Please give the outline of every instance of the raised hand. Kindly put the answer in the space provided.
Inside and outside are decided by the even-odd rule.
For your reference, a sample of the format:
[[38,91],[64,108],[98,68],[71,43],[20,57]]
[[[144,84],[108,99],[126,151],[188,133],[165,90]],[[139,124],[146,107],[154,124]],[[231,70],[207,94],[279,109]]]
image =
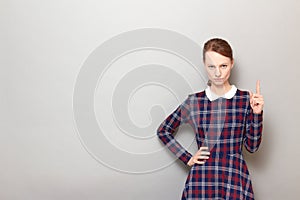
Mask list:
[[250,103],[252,110],[253,108],[253,113],[258,114],[260,114],[262,112],[264,104],[264,100],[262,95],[260,93],[260,82],[261,81],[257,80],[256,85],[256,93],[252,93],[250,90]]
[[194,165],[195,163],[199,164],[203,164],[207,161],[204,161],[209,158],[210,152],[208,151],[208,147],[200,147],[200,148],[195,154],[189,161],[187,164],[190,166]]

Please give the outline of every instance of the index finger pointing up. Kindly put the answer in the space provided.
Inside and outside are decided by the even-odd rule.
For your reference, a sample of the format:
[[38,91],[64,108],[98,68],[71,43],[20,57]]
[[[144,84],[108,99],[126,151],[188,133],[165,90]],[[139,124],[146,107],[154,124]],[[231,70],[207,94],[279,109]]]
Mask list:
[[259,96],[260,92],[260,82],[261,81],[257,80],[256,85],[256,94],[258,94]]

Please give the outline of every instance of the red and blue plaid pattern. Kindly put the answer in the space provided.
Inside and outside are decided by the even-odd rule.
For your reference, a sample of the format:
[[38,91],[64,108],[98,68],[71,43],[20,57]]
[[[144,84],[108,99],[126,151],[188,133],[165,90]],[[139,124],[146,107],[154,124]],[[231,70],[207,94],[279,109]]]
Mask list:
[[[225,106],[225,113],[221,133],[210,151],[210,156],[203,165],[198,164],[194,164],[191,168],[187,177],[182,195],[182,200],[218,199],[227,200],[254,200],[254,195],[249,172],[245,161],[242,154],[243,144],[249,152],[256,152],[262,140],[262,129],[263,113],[259,114],[253,113],[250,104],[250,98],[249,93],[238,89],[233,98],[224,100]],[[217,112],[223,112],[212,106],[213,101],[210,101],[205,94],[205,90],[197,93],[189,94],[182,104],[177,107],[160,125],[157,130],[157,134],[161,141],[186,165],[192,156],[174,137],[174,133],[181,123],[187,123],[191,125],[196,135],[196,139],[198,147],[204,146],[208,127],[210,123],[212,113]]]

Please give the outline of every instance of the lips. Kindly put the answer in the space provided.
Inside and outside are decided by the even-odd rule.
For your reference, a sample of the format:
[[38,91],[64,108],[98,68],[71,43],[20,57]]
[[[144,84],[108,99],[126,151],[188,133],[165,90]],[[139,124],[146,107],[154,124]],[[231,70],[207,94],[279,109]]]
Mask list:
[[214,79],[214,81],[218,82],[223,81],[223,79]]

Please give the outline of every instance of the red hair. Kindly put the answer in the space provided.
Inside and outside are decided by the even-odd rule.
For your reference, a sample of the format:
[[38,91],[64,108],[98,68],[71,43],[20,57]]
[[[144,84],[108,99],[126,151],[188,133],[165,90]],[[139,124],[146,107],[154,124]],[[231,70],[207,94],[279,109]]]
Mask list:
[[208,51],[213,51],[218,53],[222,55],[231,59],[231,61],[233,60],[233,56],[232,49],[228,42],[220,38],[213,38],[209,40],[204,44],[203,53],[203,61],[205,61],[205,53]]

